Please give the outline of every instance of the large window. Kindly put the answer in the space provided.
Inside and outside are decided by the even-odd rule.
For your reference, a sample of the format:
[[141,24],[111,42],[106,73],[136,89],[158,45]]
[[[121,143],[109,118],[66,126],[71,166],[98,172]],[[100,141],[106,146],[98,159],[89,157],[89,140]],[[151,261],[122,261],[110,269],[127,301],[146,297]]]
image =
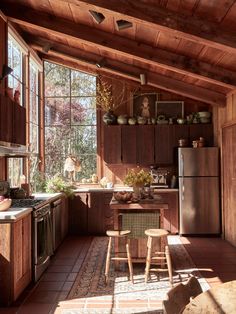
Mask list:
[[12,91],[12,98],[16,90],[20,92],[20,104],[23,105],[24,83],[23,66],[23,62],[24,54],[23,50],[21,46],[9,32],[8,34],[8,66],[12,68],[13,72],[8,76],[8,87],[13,90]]
[[83,178],[89,179],[93,173],[96,173],[97,146],[96,135],[96,77],[94,76],[51,63],[45,61],[44,65],[45,85],[45,156],[46,174],[50,175],[63,174],[64,167],[64,163],[68,155],[71,155],[81,162],[81,171],[76,173],[76,180],[80,181]]

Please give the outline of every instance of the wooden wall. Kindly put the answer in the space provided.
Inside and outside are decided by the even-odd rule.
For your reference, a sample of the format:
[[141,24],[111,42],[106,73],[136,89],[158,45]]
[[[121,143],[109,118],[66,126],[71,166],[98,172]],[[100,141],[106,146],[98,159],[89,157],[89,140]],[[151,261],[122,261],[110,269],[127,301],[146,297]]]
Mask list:
[[[212,107],[210,105],[181,96],[164,91],[163,90],[155,89],[149,87],[137,86],[137,84],[132,85],[128,83],[121,80],[106,78],[101,78],[108,82],[112,87],[112,92],[115,100],[119,102],[121,98],[120,95],[124,95],[119,107],[115,111],[116,115],[124,114],[131,115],[132,99],[133,93],[142,92],[153,92],[158,94],[158,100],[175,100],[184,101],[184,108],[185,116],[193,112],[207,110],[212,111]],[[136,165],[107,165],[103,160],[103,128],[104,124],[102,120],[102,112],[100,112],[98,120],[98,170],[99,177],[105,176],[115,184],[123,183],[122,181],[127,172],[128,168],[136,167]]]
[[222,210],[222,219],[223,235],[225,239],[235,246],[236,246],[236,206],[235,208],[236,200],[235,170],[236,151],[235,147],[236,143],[236,92],[228,95],[227,98],[227,104],[225,108],[214,108],[214,124],[215,140],[221,149],[221,188],[222,204],[221,202]]

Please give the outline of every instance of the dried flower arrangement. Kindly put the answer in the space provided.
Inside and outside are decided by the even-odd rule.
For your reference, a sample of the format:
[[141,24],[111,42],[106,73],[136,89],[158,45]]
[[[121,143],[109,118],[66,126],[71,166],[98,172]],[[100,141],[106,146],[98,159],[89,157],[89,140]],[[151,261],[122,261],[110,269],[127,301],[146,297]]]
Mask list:
[[98,77],[96,100],[96,101],[98,108],[99,108],[106,112],[110,111],[114,111],[116,109],[123,103],[125,92],[125,87],[124,83],[122,83],[123,87],[122,90],[117,99],[114,99],[112,92],[112,85],[100,77]]
[[136,169],[129,169],[127,174],[124,179],[124,183],[130,186],[142,186],[149,185],[151,184],[153,180],[151,175],[150,172],[146,171],[143,169],[138,168]]

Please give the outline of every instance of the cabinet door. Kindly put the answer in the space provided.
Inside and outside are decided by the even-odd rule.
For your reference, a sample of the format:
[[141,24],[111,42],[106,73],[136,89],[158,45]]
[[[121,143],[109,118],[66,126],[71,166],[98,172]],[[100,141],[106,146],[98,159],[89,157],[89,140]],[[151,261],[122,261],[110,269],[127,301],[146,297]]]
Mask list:
[[102,202],[102,193],[100,192],[93,192],[91,193],[90,194],[90,201],[88,204],[88,233],[94,235],[99,235],[103,234],[104,230],[104,216]]
[[105,125],[104,128],[104,161],[109,164],[117,164],[121,163],[121,126],[117,125]]
[[113,211],[110,207],[110,202],[112,198],[113,194],[111,193],[103,193],[103,205],[104,221],[104,232],[102,233],[106,234],[106,231],[109,230],[113,230],[114,228],[114,218]]
[[13,103],[10,98],[0,95],[0,140],[6,142],[13,142]]
[[206,142],[206,146],[212,146],[213,144],[213,125],[211,124],[192,124],[190,125],[189,126],[189,133],[190,145],[191,145],[193,140],[196,140],[200,138],[198,137],[202,137],[204,138]]
[[143,165],[148,165],[153,164],[155,160],[154,157],[154,147],[155,143],[154,136],[154,126],[152,125],[140,125],[138,126],[137,127],[136,137],[137,147],[137,163]]
[[26,145],[26,109],[16,103],[13,103],[13,143],[24,145]]
[[171,233],[175,234],[179,232],[179,217],[178,196],[178,192],[172,191],[174,192],[162,191],[158,191],[158,201],[160,202],[167,203],[169,208],[167,208],[169,209],[164,211],[164,229],[168,229]]
[[173,129],[168,125],[156,125],[155,128],[155,163],[162,164],[172,164],[173,160],[173,156],[172,137],[172,131]]
[[28,285],[31,281],[32,275],[31,264],[31,215],[29,215],[16,222],[13,227],[14,228],[13,233],[13,244],[14,242],[13,251],[14,260],[13,265],[14,280],[13,287],[13,294],[14,292],[13,300],[16,300],[23,291]]
[[83,235],[87,234],[88,230],[87,222],[88,208],[87,203],[88,205],[89,194],[87,193],[76,193],[75,197],[73,199],[69,199],[69,230],[71,234],[81,234]]
[[62,197],[61,210],[61,236],[62,242],[68,233],[68,198],[66,197]]
[[137,128],[139,126],[131,126],[125,125],[121,127],[121,146],[122,162],[128,164],[136,164],[137,160],[136,154],[137,146],[136,142],[137,140],[136,136]]

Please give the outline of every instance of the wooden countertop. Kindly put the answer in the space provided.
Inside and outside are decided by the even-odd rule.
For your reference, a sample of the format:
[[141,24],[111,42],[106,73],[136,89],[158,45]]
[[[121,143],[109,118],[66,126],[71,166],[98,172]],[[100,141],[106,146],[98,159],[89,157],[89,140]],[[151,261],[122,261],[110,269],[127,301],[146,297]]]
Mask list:
[[143,200],[137,203],[121,203],[112,200],[110,203],[110,208],[113,209],[168,209],[168,204],[166,203],[161,203],[157,201],[153,200]]

